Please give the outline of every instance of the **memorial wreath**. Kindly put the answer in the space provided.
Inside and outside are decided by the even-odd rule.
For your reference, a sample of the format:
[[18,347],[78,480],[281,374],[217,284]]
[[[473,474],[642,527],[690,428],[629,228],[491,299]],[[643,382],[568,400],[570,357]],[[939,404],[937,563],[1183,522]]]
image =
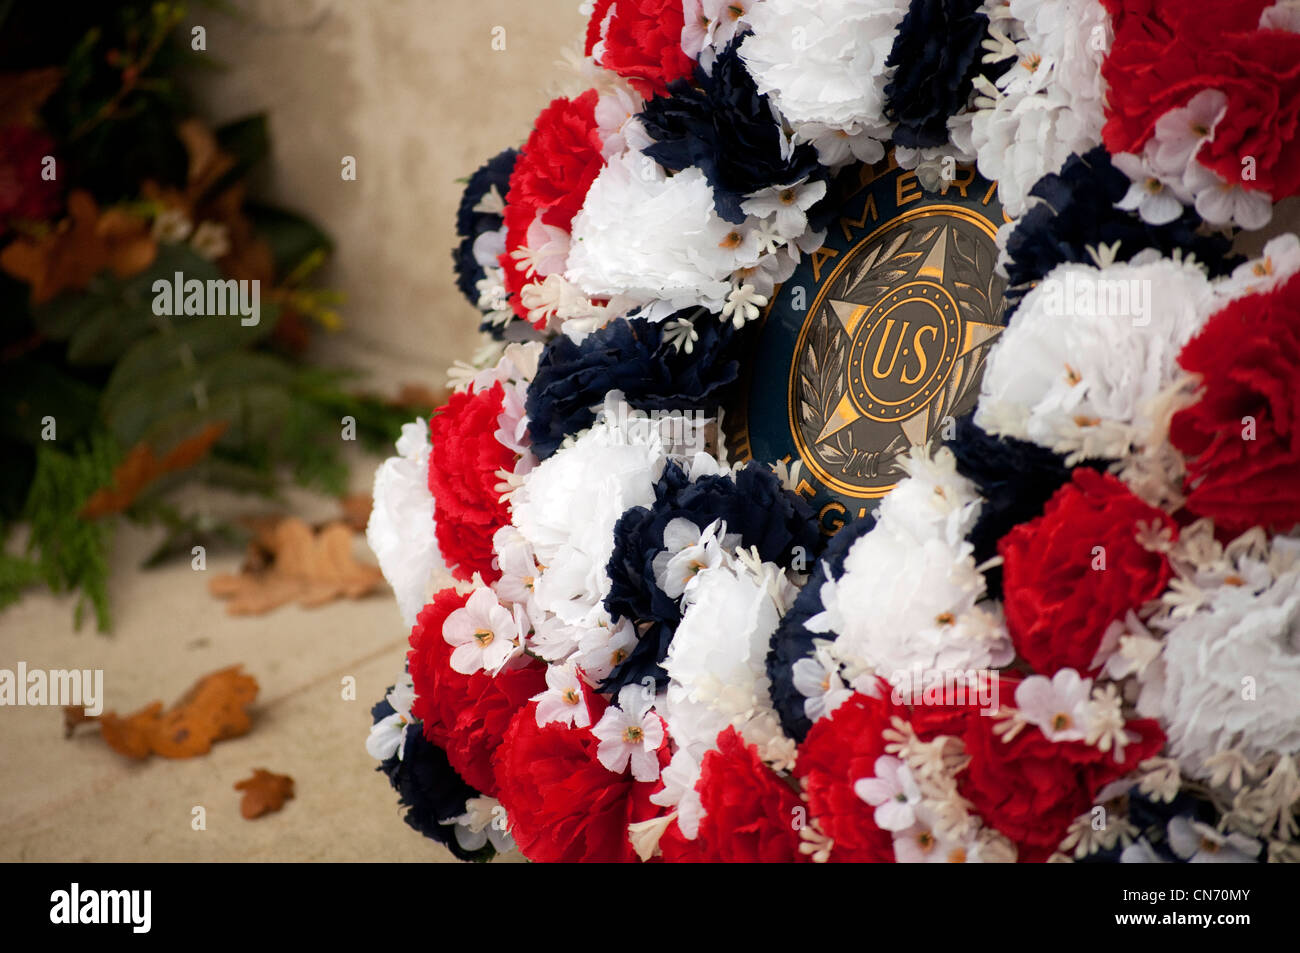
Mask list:
[[596,0],[572,70],[574,91],[546,106],[521,149],[501,152],[468,179],[458,216],[458,285],[482,313],[483,353],[452,371],[454,394],[431,420],[411,423],[377,477],[368,535],[412,633],[405,673],[376,707],[368,748],[399,793],[410,825],[468,860],[515,848],[534,861],[1300,861],[1300,239],[1279,233],[1251,258],[1234,252],[1300,189],[1300,5],[1293,0]]

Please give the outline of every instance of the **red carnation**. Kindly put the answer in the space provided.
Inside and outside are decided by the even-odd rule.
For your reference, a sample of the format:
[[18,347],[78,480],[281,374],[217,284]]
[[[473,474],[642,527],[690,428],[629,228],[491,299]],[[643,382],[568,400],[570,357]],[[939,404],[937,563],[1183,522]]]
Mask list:
[[1140,524],[1158,524],[1177,531],[1169,515],[1140,501],[1120,480],[1085,467],[1075,470],[1072,481],[1053,494],[1040,517],[1016,527],[998,544],[1004,563],[1004,606],[1008,630],[1019,653],[1039,673],[1050,676],[1063,667],[1094,673],[1093,661],[1108,625],[1163,592],[1171,572],[1165,555],[1145,549],[1137,539]]
[[[971,708],[961,738],[971,762],[957,776],[959,793],[970,801],[985,823],[1015,842],[1021,862],[1042,862],[1056,850],[1073,820],[1091,808],[1099,791],[1107,784],[1135,770],[1139,763],[1161,751],[1165,738],[1155,720],[1134,720],[1126,723],[1131,740],[1124,750],[1123,762],[1115,761],[1114,750],[1105,753],[1081,741],[1055,743],[1047,740],[1035,726],[1024,728],[1008,743],[993,731],[1000,719],[983,716]],[[1003,694],[1015,690],[1004,686]]]
[[60,199],[59,181],[42,178],[44,158],[52,153],[55,143],[39,130],[14,124],[0,130],[0,231],[10,219],[37,221],[53,216],[59,209]]
[[446,751],[448,761],[467,783],[491,797],[497,792],[492,758],[514,716],[532,697],[545,689],[545,667],[536,661],[523,668],[506,670],[494,677],[481,670],[467,677],[450,669],[451,647],[443,637],[443,626],[449,614],[465,605],[469,597],[445,588],[421,611],[411,632],[408,665],[416,693],[411,714],[422,721],[425,736]]
[[[1300,164],[1294,158],[1300,126],[1300,34],[1258,29],[1260,14],[1273,0],[1234,0],[1230,3],[1177,0],[1103,0],[1112,17],[1115,38],[1101,71],[1108,84],[1105,144],[1111,152],[1141,153],[1159,118],[1173,108],[1184,106],[1198,92],[1213,88],[1227,95],[1227,112],[1196,158],[1229,182],[1267,191],[1275,201],[1300,191]],[[1254,178],[1243,178],[1245,157],[1253,157]]]
[[435,534],[442,555],[455,578],[468,581],[477,570],[488,583],[496,580],[500,574],[493,562],[492,536],[509,521],[509,509],[497,487],[501,481],[498,470],[513,471],[517,458],[514,451],[502,445],[494,436],[503,407],[503,388],[499,382],[488,390],[453,393],[447,404],[440,408],[430,421],[431,446],[428,481],[435,504]]
[[822,832],[835,842],[829,858],[834,862],[863,862],[890,863],[894,861],[893,839],[891,833],[878,827],[874,819],[874,808],[857,796],[853,785],[861,778],[874,776],[876,760],[885,754],[884,732],[894,715],[905,715],[906,710],[893,704],[886,686],[880,699],[856,693],[836,709],[833,714],[814,723],[798,753],[795,775],[802,780],[810,814],[818,821]]
[[598,43],[604,42],[598,60],[600,65],[626,78],[643,96],[666,95],[669,82],[692,76],[696,63],[682,51],[681,40],[684,23],[684,12],[680,0],[598,0],[586,33],[586,54],[592,55]]
[[[634,862],[638,859],[629,839],[628,824],[656,816],[662,810],[648,801],[658,782],[636,782],[628,771],[616,774],[603,767],[597,759],[598,740],[588,728],[574,728],[555,721],[539,728],[536,722],[535,702],[517,712],[494,759],[499,799],[508,812],[513,838],[526,857],[537,862]],[[600,697],[592,695],[591,708],[593,723],[598,722],[606,705]],[[660,755],[662,765],[668,761],[667,745]]]
[[703,758],[701,776],[696,785],[706,814],[701,821],[696,842],[700,853],[696,859],[704,862],[787,863],[808,860],[799,852],[800,838],[796,824],[806,810],[792,788],[780,780],[760,759],[755,748],[730,727],[717,736],[717,749],[707,752]]
[[1209,319],[1202,331],[1185,346],[1178,360],[1185,369],[1201,375],[1204,389],[1198,402],[1174,415],[1170,440],[1187,457],[1186,506],[1192,513],[1213,518],[1218,526],[1234,535],[1258,524],[1283,533],[1300,522],[1300,381],[1296,380],[1300,359],[1300,279],[1297,275],[1269,293],[1239,298]]
[[602,144],[595,118],[596,91],[590,90],[573,99],[556,98],[542,111],[512,171],[507,192],[504,219],[507,230],[505,252],[499,260],[504,272],[504,282],[516,314],[527,320],[527,310],[519,299],[520,290],[529,281],[521,262],[511,256],[513,252],[528,245],[528,230],[539,217],[543,224],[567,230],[585,200],[587,192],[603,165]]

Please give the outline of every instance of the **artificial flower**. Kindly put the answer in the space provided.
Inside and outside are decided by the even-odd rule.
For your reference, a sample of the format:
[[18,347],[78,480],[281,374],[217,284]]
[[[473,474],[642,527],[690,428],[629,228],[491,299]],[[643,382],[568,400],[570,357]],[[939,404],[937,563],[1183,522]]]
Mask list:
[[422,418],[404,425],[396,445],[398,455],[385,461],[376,470],[372,495],[373,505],[366,529],[366,539],[395,595],[404,623],[412,626],[419,611],[427,603],[429,583],[441,561],[436,539],[433,500],[428,479],[431,447],[428,427]]
[[1300,500],[1295,492],[1295,475],[1300,464],[1300,392],[1293,369],[1300,361],[1300,278],[1293,277],[1269,292],[1237,298],[1211,317],[1177,357],[1182,368],[1198,375],[1202,388],[1199,399],[1173,416],[1169,439],[1187,458],[1187,507],[1195,514],[1213,517],[1224,530],[1235,533],[1257,524],[1285,532],[1300,522]]
[[1082,467],[1046,504],[1043,515],[1013,529],[998,546],[1003,559],[1006,626],[1018,652],[1042,675],[1053,675],[1061,669],[1095,673],[1094,660],[1109,624],[1161,594],[1171,575],[1168,559],[1163,553],[1146,549],[1138,538],[1143,526],[1176,535],[1175,523],[1167,514],[1139,500],[1116,478]]
[[591,729],[594,736],[601,741],[597,749],[597,760],[610,771],[621,773],[629,769],[636,781],[647,782],[658,780],[661,765],[657,753],[664,743],[665,735],[662,719],[651,711],[655,699],[640,686],[628,685],[620,690],[616,704],[606,708],[599,722]]
[[452,647],[443,636],[443,628],[450,614],[464,607],[469,598],[449,589],[439,592],[420,614],[410,636],[409,669],[416,695],[411,714],[422,722],[424,736],[446,751],[448,760],[464,780],[486,794],[495,794],[496,784],[491,764],[492,756],[514,714],[545,687],[543,666],[536,662],[505,670],[494,677],[481,670],[467,677],[451,668]]

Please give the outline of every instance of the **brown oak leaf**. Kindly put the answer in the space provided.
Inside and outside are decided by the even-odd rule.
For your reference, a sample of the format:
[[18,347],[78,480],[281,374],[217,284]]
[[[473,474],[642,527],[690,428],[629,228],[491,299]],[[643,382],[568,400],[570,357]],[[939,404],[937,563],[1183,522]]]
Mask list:
[[254,819],[268,813],[279,811],[286,800],[294,797],[294,782],[292,777],[273,773],[258,767],[249,778],[237,782],[234,786],[235,790],[244,792],[240,806],[241,815],[247,819]]
[[257,696],[259,687],[255,678],[242,672],[242,666],[237,665],[208,674],[195,683],[173,707],[164,711],[163,702],[156,701],[126,716],[119,716],[113,711],[106,712],[97,718],[75,708],[65,709],[65,733],[69,734],[81,722],[97,721],[104,741],[117,752],[135,759],[144,759],[153,754],[169,758],[186,758],[206,754],[215,742],[244,735],[251,729],[251,720],[247,710]]
[[285,517],[270,525],[263,524],[250,544],[248,556],[239,574],[220,574],[210,581],[210,593],[227,601],[227,610],[230,615],[262,614],[294,600],[307,609],[342,598],[360,598],[377,590],[384,581],[379,568],[356,561],[353,555],[354,532],[343,522],[330,523],[317,531],[297,517]]
[[408,410],[429,413],[448,402],[451,392],[449,388],[432,389],[422,384],[408,382],[401,385],[397,395],[390,402],[392,406]]
[[367,493],[356,493],[343,496],[340,500],[340,505],[342,512],[342,520],[354,531],[360,533],[365,531],[373,505],[373,501],[371,495]]
[[161,458],[155,456],[153,448],[144,442],[136,444],[114,470],[112,486],[97,489],[82,507],[80,514],[83,518],[92,519],[126,510],[133,503],[144,488],[164,475],[189,468],[202,459],[227,429],[228,423],[223,420],[208,425],[196,435],[178,444]]

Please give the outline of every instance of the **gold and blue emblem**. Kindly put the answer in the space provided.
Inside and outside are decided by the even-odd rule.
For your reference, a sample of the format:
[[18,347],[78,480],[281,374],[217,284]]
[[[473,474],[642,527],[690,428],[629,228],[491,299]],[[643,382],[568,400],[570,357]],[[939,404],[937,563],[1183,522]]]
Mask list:
[[821,247],[805,257],[791,277],[777,289],[762,319],[739,402],[725,419],[733,459],[799,464],[795,488],[814,508],[822,532],[833,535],[848,520],[867,516],[904,475],[899,463],[913,445],[933,443],[953,434],[957,419],[973,411],[987,353],[1005,325],[1004,281],[995,274],[997,229],[1005,220],[994,183],[981,178],[972,167],[955,166],[939,191],[923,190],[914,172],[900,169],[891,154],[878,164],[850,170],[837,180],[839,210]]

